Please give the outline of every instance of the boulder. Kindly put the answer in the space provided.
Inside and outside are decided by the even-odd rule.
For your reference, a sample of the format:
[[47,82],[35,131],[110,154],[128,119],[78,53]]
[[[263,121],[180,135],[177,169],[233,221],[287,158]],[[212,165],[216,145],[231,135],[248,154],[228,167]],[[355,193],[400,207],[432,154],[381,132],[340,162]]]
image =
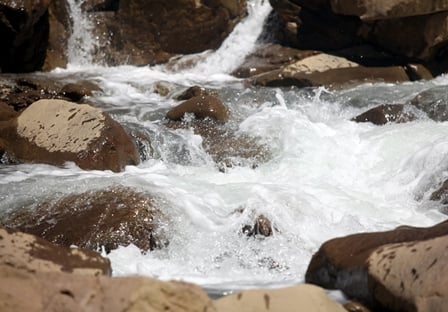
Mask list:
[[246,57],[243,63],[233,73],[233,75],[239,78],[248,78],[263,73],[275,70],[279,68],[296,62],[305,58],[320,53],[316,51],[300,50],[279,45],[280,44],[262,44],[257,47],[256,50]]
[[34,207],[15,210],[2,218],[1,223],[5,226],[38,236],[58,245],[68,247],[73,245],[94,250],[104,250],[108,252],[119,247],[134,244],[143,251],[147,251],[164,246],[166,242],[161,227],[161,222],[165,221],[162,212],[155,207],[151,196],[122,187],[114,188],[70,195],[59,199],[43,202]]
[[194,97],[209,95],[213,95],[211,93],[204,88],[199,86],[193,86],[183,91],[179,94],[175,96],[174,97],[175,100],[181,101],[185,101],[190,99]]
[[39,100],[27,108],[15,119],[10,122],[8,128],[0,134],[1,138],[5,141],[8,152],[21,162],[45,163],[55,165],[61,165],[65,162],[72,161],[83,169],[110,170],[119,172],[127,165],[135,165],[139,163],[138,151],[130,136],[121,125],[116,122],[107,114],[86,104],[80,105],[62,100]]
[[448,304],[448,263],[446,259],[446,253],[448,246],[448,234],[433,239],[386,245],[374,251],[367,260],[370,286],[374,300],[393,311],[444,311]]
[[65,97],[67,97],[73,101],[77,102],[87,96],[92,96],[96,92],[102,92],[103,90],[96,84],[90,81],[86,80],[82,80],[77,82],[65,84],[60,91]]
[[[355,234],[344,237],[333,239],[324,243],[313,256],[307,269],[305,277],[306,282],[318,285],[325,288],[342,290],[346,295],[357,299],[373,307],[384,306],[378,300],[372,289],[367,261],[372,254],[389,244],[403,244],[413,242],[414,243],[448,235],[448,220],[434,226],[426,228],[403,226],[390,231],[374,233],[367,233]],[[390,272],[392,275],[399,274],[399,271],[395,272]]]
[[110,261],[99,254],[93,251],[87,249],[69,248],[56,246],[41,238],[28,234],[2,228],[0,228],[0,267],[6,267],[31,273],[42,272],[68,272],[74,274],[95,276],[100,275],[111,275],[111,271]]
[[316,55],[310,56],[280,69],[254,76],[249,79],[252,84],[266,86],[286,86],[295,85],[300,87],[319,86],[330,86],[334,87],[349,86],[360,83],[380,81],[391,82],[400,82],[409,80],[405,70],[401,67],[365,67],[342,57],[322,53]]
[[224,122],[229,119],[228,111],[226,107],[219,98],[211,95],[199,95],[191,98],[169,110],[167,114],[167,118],[174,121],[179,121],[183,118],[186,113],[194,114],[195,118],[199,119],[210,118],[214,120]]
[[396,18],[431,14],[443,11],[448,11],[448,3],[444,1],[436,1],[414,0],[407,1],[397,0],[347,0],[330,0],[333,12],[344,15],[352,15],[360,17],[363,20],[380,20]]
[[118,278],[83,276],[60,273],[19,274],[10,270],[5,270],[0,267],[0,310],[4,312],[26,311],[35,312],[50,312],[107,311],[112,312],[135,311],[148,311],[161,312],[165,311],[180,312],[216,312],[211,300],[201,288],[192,284],[181,282],[166,282],[144,277],[128,277]]
[[327,295],[323,289],[312,285],[302,285],[304,284],[290,287],[277,289],[260,289],[246,290],[241,292],[226,296],[214,301],[217,312],[228,312],[232,311],[247,312],[255,311],[260,312],[276,311],[289,312],[301,311],[314,312],[330,312],[334,311],[342,312],[346,312],[342,305],[331,300]]
[[5,121],[7,121],[16,117],[18,113],[10,106],[5,103],[0,101],[0,122]]
[[403,123],[411,121],[417,117],[411,112],[405,110],[405,106],[402,104],[384,104],[373,108],[353,118],[352,120],[358,122],[370,122],[376,125],[382,125],[393,122],[398,123]]
[[0,72],[28,72],[40,70],[45,60],[49,34],[48,9],[51,0],[34,1],[32,0],[7,1],[0,1],[0,38],[2,38],[2,42],[0,50]]

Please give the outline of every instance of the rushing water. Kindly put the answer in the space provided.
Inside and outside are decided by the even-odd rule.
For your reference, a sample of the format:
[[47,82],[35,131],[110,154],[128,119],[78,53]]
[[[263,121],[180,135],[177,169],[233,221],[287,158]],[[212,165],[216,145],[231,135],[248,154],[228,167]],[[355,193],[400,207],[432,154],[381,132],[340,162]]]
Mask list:
[[[448,85],[448,80],[442,76],[431,81],[399,84],[370,84],[343,91],[331,91],[324,88],[245,88],[243,83],[227,74],[241,58],[232,59],[228,54],[240,41],[232,39],[226,46],[189,71],[175,73],[163,67],[142,67],[124,66],[108,68],[89,65],[57,70],[49,74],[61,78],[81,77],[98,83],[105,91],[89,100],[110,113],[121,123],[147,131],[151,138],[153,156],[138,166],[129,166],[122,174],[103,171],[84,171],[71,164],[61,168],[43,165],[0,166],[0,210],[13,209],[50,197],[122,184],[152,194],[158,199],[158,204],[173,220],[166,228],[171,241],[167,248],[143,254],[134,246],[121,247],[109,254],[115,275],[141,274],[166,279],[180,279],[198,283],[210,289],[236,289],[257,286],[274,286],[303,282],[304,273],[311,256],[323,242],[331,238],[357,232],[387,230],[403,224],[428,226],[444,219],[436,204],[429,202],[428,196],[447,175],[448,159],[448,123],[432,121],[426,118],[404,124],[376,125],[349,121],[352,117],[376,105],[386,103],[404,103],[423,90]],[[188,130],[168,130],[162,122],[167,110],[177,104],[170,96],[164,97],[154,92],[160,82],[167,84],[173,94],[192,85],[201,85],[215,90],[230,109],[232,117],[231,123],[241,132],[252,136],[270,148],[271,158],[256,168],[241,166],[220,170],[203,149],[200,137]],[[251,223],[259,213],[271,219],[276,229],[273,236],[264,239],[243,237],[240,232],[242,225]],[[267,4],[257,3],[265,14],[250,15],[248,23],[258,30],[268,11]],[[231,62],[216,72],[215,63],[218,57]],[[257,36],[253,36],[248,46],[253,45]],[[233,213],[243,207],[243,213]]]

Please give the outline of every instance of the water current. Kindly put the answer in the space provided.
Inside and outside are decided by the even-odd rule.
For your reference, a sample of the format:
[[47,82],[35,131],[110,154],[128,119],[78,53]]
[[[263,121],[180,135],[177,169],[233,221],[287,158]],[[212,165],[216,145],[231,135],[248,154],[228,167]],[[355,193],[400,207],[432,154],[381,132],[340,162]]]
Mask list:
[[[153,194],[172,221],[166,229],[171,241],[167,248],[143,254],[134,246],[122,246],[109,254],[115,276],[136,274],[155,277],[166,280],[173,279],[195,282],[211,290],[238,289],[252,287],[271,287],[302,282],[310,258],[323,242],[331,238],[358,232],[388,230],[400,225],[429,226],[444,219],[439,207],[428,200],[429,194],[448,176],[448,123],[421,118],[409,123],[378,126],[368,123],[356,123],[349,120],[369,108],[386,103],[404,103],[422,91],[448,85],[448,79],[442,76],[429,81],[398,84],[366,84],[346,90],[247,87],[229,74],[253,47],[264,19],[270,10],[268,2],[253,1],[243,31],[239,26],[219,50],[203,54],[200,62],[191,70],[175,71],[162,66],[150,67],[119,66],[107,67],[85,63],[85,59],[71,59],[70,67],[43,74],[64,79],[86,79],[98,83],[104,91],[88,100],[108,112],[122,124],[143,129],[151,138],[152,155],[138,166],[129,166],[122,174],[105,171],[84,171],[69,163],[64,168],[35,164],[0,166],[0,211],[29,205],[45,198],[121,185]],[[163,124],[165,112],[179,102],[154,92],[161,82],[168,85],[173,94],[195,84],[214,90],[229,108],[232,118],[230,123],[237,131],[251,136],[270,147],[270,159],[256,167],[242,165],[221,170],[201,146],[202,138],[191,131],[167,129]],[[276,229],[273,236],[266,238],[248,238],[240,234],[242,225],[253,223],[254,217],[262,213],[272,221]],[[235,214],[242,207],[244,212]]]

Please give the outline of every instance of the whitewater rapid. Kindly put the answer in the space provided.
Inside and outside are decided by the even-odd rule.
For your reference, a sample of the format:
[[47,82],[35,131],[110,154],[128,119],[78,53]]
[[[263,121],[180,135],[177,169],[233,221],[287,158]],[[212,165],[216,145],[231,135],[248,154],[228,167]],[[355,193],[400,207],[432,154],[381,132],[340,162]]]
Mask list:
[[[211,71],[205,76],[194,70],[174,74],[162,66],[152,67],[121,66],[111,68],[73,63],[68,69],[60,69],[46,75],[68,79],[81,78],[97,82],[104,91],[88,100],[108,112],[122,124],[145,130],[152,140],[153,155],[138,166],[128,166],[124,172],[84,171],[69,163],[62,168],[36,164],[0,166],[0,212],[36,204],[41,200],[118,185],[128,186],[153,195],[158,205],[171,219],[165,226],[170,242],[166,248],[143,254],[134,246],[123,246],[108,254],[115,276],[139,274],[167,280],[176,279],[197,283],[209,289],[225,290],[252,287],[271,287],[302,282],[310,258],[323,242],[331,238],[358,232],[388,230],[401,225],[429,226],[445,219],[437,204],[428,200],[429,194],[447,177],[448,157],[448,124],[423,118],[409,123],[380,126],[349,121],[352,117],[378,104],[406,102],[422,91],[448,84],[446,76],[429,81],[398,84],[368,84],[347,90],[280,88],[248,88],[239,80],[232,77],[225,70]],[[189,130],[169,130],[163,125],[164,116],[168,109],[178,104],[170,96],[194,84],[213,89],[229,108],[232,117],[231,122],[236,129],[257,139],[259,143],[268,145],[272,156],[256,168],[241,166],[220,170],[202,147],[202,138]],[[252,224],[258,214],[266,215],[275,224],[274,236],[266,238],[248,238],[241,234],[242,225]],[[160,82],[170,88],[168,98],[155,92]],[[226,51],[220,51],[222,59],[226,57]]]

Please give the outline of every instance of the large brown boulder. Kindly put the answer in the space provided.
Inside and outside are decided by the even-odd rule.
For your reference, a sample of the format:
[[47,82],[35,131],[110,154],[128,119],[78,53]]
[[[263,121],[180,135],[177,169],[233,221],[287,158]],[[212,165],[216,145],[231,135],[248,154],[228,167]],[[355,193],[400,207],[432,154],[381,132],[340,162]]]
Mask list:
[[[382,248],[389,244],[399,244],[414,243],[448,235],[448,222],[446,221],[431,227],[423,228],[404,226],[385,232],[355,234],[344,237],[333,239],[324,243],[320,248],[313,256],[308,267],[305,278],[306,282],[332,289],[339,289],[349,296],[356,298],[374,307],[383,306],[377,299],[369,277],[368,259],[376,252],[381,252]],[[391,275],[400,273],[390,271]],[[408,287],[412,285],[405,285]]]
[[290,287],[277,289],[258,289],[248,290],[223,297],[215,301],[214,303],[218,312],[228,312],[232,311],[247,312],[255,311],[260,312],[276,311],[289,312],[301,311],[314,312],[342,312],[346,311],[342,305],[330,299],[322,288],[311,285],[298,285]]
[[370,285],[373,298],[383,306],[393,311],[416,311],[420,312],[433,311],[445,311],[448,304],[448,263],[446,259],[448,244],[448,234],[433,239],[403,243],[390,244],[380,248],[371,254],[367,261]]
[[62,100],[39,100],[27,108],[15,119],[8,121],[3,127],[0,137],[5,143],[8,154],[19,161],[60,165],[68,161],[73,161],[80,167],[84,169],[90,169],[120,171],[127,165],[135,165],[139,163],[138,153],[136,147],[131,138],[124,128],[105,113],[88,105],[80,105]]
[[114,188],[70,195],[59,199],[42,202],[38,206],[16,210],[3,217],[0,222],[5,226],[41,237],[55,244],[68,247],[72,245],[99,251],[103,248],[108,252],[119,247],[134,244],[143,251],[148,251],[166,244],[160,224],[165,221],[161,211],[154,206],[154,198],[144,193],[140,193],[123,187]]
[[52,0],[43,0],[39,1],[29,0],[22,0],[14,1],[2,0],[0,3],[0,36],[1,40],[0,51],[0,72],[29,72],[39,70],[42,66],[45,60],[49,34],[48,7]]
[[44,239],[28,234],[11,230],[0,228],[0,267],[5,266],[26,272],[34,273],[39,272],[65,272],[74,274],[89,275],[93,276],[102,275],[111,275],[111,270],[110,261],[99,254],[93,251],[86,249],[60,247],[52,244]]
[[48,273],[26,274],[0,267],[0,311],[5,312],[27,311],[34,312],[58,312],[63,311],[70,312],[89,311],[130,312],[147,311],[162,312],[166,311],[179,312],[212,312],[216,311],[211,300],[201,288],[195,285],[181,282],[165,282],[149,278],[135,277],[116,278],[83,276],[60,273]]

